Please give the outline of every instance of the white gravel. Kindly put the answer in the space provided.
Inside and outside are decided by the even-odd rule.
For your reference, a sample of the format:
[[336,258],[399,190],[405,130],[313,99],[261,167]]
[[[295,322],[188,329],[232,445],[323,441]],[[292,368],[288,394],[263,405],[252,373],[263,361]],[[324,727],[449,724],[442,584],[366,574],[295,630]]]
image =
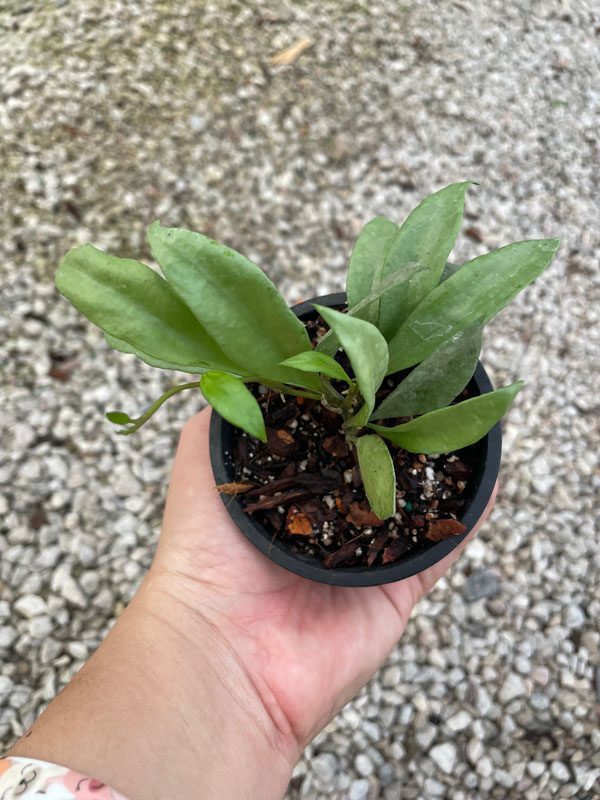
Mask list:
[[[184,0],[176,4],[92,0],[0,5],[0,727],[0,742],[8,747],[89,656],[132,595],[151,559],[160,521],[167,472],[179,428],[199,401],[179,397],[134,439],[117,438],[101,414],[116,403],[133,412],[159,393],[171,378],[107,349],[101,337],[58,297],[51,281],[58,259],[71,245],[88,240],[122,254],[147,257],[142,231],[156,217],[209,232],[253,256],[278,281],[291,302],[340,287],[351,243],[361,224],[379,212],[400,220],[421,196],[454,180],[475,179],[456,261],[518,238],[560,235],[563,244],[553,268],[489,327],[484,359],[497,383],[528,380],[506,424],[502,489],[494,516],[454,570],[421,605],[381,674],[311,743],[295,771],[288,800],[358,800],[600,797],[600,734],[595,710],[600,702],[598,463],[599,263],[598,204],[599,14],[590,0],[415,2],[401,5],[393,0],[308,0],[303,4]],[[268,57],[306,35],[314,43],[292,67],[269,67]]]

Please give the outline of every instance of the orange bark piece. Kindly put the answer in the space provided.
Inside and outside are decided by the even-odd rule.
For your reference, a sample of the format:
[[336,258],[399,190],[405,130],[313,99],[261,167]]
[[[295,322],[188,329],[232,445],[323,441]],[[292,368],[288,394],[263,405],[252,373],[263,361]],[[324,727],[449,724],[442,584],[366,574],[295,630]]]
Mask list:
[[311,536],[313,533],[313,524],[311,519],[306,513],[302,511],[296,506],[292,506],[288,512],[286,520],[286,529],[289,534],[305,536]]

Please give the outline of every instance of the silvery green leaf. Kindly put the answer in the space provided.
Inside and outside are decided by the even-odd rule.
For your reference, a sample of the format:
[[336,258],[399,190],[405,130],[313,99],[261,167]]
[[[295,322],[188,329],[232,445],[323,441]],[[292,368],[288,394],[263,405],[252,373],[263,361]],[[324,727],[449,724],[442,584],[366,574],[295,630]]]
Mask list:
[[501,419],[522,387],[523,380],[508,386],[461,402],[451,406],[427,413],[408,422],[392,427],[387,427],[370,423],[368,427],[393,443],[411,452],[424,453],[445,453],[465,447],[478,441]]
[[411,212],[401,227],[388,252],[382,274],[382,278],[392,272],[405,269],[413,262],[427,269],[428,278],[406,287],[401,286],[385,294],[380,303],[378,327],[384,335],[389,340],[411,312],[437,285],[442,274],[447,258],[453,247],[462,222],[466,192],[470,186],[470,181],[452,184],[428,196]]
[[461,224],[465,198],[470,182],[452,184],[425,198],[410,214],[400,228],[386,217],[378,217],[367,223],[357,240],[350,259],[347,286],[348,304],[350,311],[370,293],[377,290],[382,281],[392,273],[400,271],[407,279],[418,264],[427,269],[427,279],[393,288],[359,315],[376,325],[386,338],[390,338],[412,310],[438,284],[447,257],[452,249]]
[[135,353],[149,363],[167,364],[172,368],[194,372],[209,365],[239,373],[244,370],[228,357],[161,276],[145,265],[134,260],[119,258],[103,252],[89,245],[84,245],[68,252],[57,271],[56,284],[60,292],[83,314],[110,336],[109,343],[119,343],[119,349]]
[[303,371],[313,372],[323,374],[331,378],[352,384],[353,382],[341,365],[330,355],[313,350],[301,353],[286,360],[281,364]]
[[[347,295],[348,307],[350,311],[358,304],[379,287],[382,280],[389,251],[399,232],[399,225],[382,216],[373,219],[366,224],[359,235],[354,246],[349,262],[347,278]],[[379,298],[358,314],[354,314],[376,325],[379,318]]]
[[292,312],[275,286],[261,269],[240,253],[203,235],[185,229],[165,228],[155,221],[148,230],[148,238],[153,254],[164,273],[170,286],[189,308],[204,328],[208,330],[226,354],[237,363],[241,363],[249,374],[273,381],[289,383],[319,390],[318,377],[280,365],[285,359],[312,348],[304,325]]
[[373,408],[375,400],[375,395],[386,373],[388,360],[387,344],[384,338],[375,326],[365,321],[337,311],[332,309],[323,307],[315,304],[315,307],[335,333],[341,345],[350,360],[355,377],[361,394],[370,412]]
[[388,447],[378,435],[366,435],[359,438],[356,445],[360,471],[368,501],[372,511],[381,519],[386,519],[394,515],[396,508],[396,482],[393,462]]
[[511,244],[463,264],[461,268],[432,291],[411,314],[389,342],[390,356],[389,372],[394,372],[421,362],[441,344],[463,329],[478,321],[485,323],[493,317],[528,284],[540,275],[552,260],[559,245],[559,239],[528,240]]
[[[430,279],[428,270],[420,265],[410,263],[405,270],[400,270],[389,275],[363,299],[357,303],[352,309],[348,309],[347,314],[351,316],[360,318],[369,321],[370,312],[371,308],[378,306],[380,299],[391,289],[401,286],[408,291],[412,291]],[[317,346],[317,350],[333,356],[337,350],[339,343],[333,331],[329,330],[321,339]]]
[[[142,351],[117,338],[105,333],[105,338],[108,344],[114,349],[127,354],[133,354],[151,366],[163,369],[177,370],[194,374],[200,374],[208,369],[214,368],[215,365],[202,364],[190,365],[179,364],[175,362],[153,358]],[[239,375],[243,375],[245,371],[240,367],[235,366],[235,371],[232,365],[232,372]]]
[[373,413],[373,419],[387,419],[397,417],[406,417],[429,412],[445,406],[455,399],[468,383],[476,368],[482,344],[482,326],[476,324],[459,332],[439,347],[429,356],[411,371]]

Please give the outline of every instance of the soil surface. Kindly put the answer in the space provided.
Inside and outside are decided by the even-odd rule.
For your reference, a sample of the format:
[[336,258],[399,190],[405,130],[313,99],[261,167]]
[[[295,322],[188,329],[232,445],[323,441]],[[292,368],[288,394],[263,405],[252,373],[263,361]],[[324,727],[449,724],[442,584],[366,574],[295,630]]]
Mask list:
[[[246,513],[255,515],[273,535],[287,541],[292,551],[322,560],[326,567],[370,566],[391,564],[409,551],[466,531],[460,520],[474,466],[462,452],[437,455],[415,454],[388,443],[396,471],[397,487],[396,514],[388,520],[381,520],[370,510],[359,471],[355,449],[347,444],[341,430],[342,416],[315,400],[281,395],[256,384],[254,388],[266,421],[268,439],[265,444],[240,431],[234,450],[236,482],[226,490],[240,494]],[[386,379],[378,393],[378,403],[397,386],[406,373],[399,373]],[[323,331],[320,320],[306,322],[313,343]],[[349,371],[351,366],[339,355],[344,367]],[[404,420],[388,420],[391,425]]]

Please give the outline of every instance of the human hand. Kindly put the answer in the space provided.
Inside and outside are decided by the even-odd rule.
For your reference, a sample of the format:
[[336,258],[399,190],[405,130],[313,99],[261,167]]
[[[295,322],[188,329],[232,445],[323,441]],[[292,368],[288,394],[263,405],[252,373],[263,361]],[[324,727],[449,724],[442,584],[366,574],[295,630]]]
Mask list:
[[[377,670],[401,635],[413,607],[455,561],[466,543],[428,570],[403,581],[375,587],[351,588],[329,586],[304,579],[270,562],[236,529],[214,485],[208,447],[209,409],[205,410],[188,422],[180,440],[167,501],[162,536],[153,569],[169,587],[169,593],[215,625],[247,672],[256,690],[292,750],[299,752],[308,742]],[[476,529],[483,523],[493,505],[493,497]]]
[[[431,569],[398,583],[364,588],[334,587],[305,580],[272,563],[246,540],[232,521],[214,485],[208,449],[209,409],[189,420],[182,433],[173,468],[160,541],[155,560],[138,596],[86,669],[98,687],[111,672],[116,658],[128,664],[120,681],[112,675],[105,690],[108,708],[132,705],[133,726],[121,713],[129,755],[129,769],[104,767],[92,741],[93,760],[67,764],[102,778],[133,798],[148,796],[148,790],[174,799],[188,795],[192,784],[195,796],[224,799],[281,797],[301,749],[376,671],[400,637],[415,604],[449,568],[466,545],[466,541]],[[26,755],[39,755],[39,721],[33,729],[36,739],[26,746]],[[471,537],[491,512],[493,496]],[[118,760],[119,747],[117,742],[107,758]],[[136,701],[128,699],[134,685],[139,695]],[[148,685],[145,691],[139,690],[140,676]],[[144,720],[136,720],[142,707]]]

